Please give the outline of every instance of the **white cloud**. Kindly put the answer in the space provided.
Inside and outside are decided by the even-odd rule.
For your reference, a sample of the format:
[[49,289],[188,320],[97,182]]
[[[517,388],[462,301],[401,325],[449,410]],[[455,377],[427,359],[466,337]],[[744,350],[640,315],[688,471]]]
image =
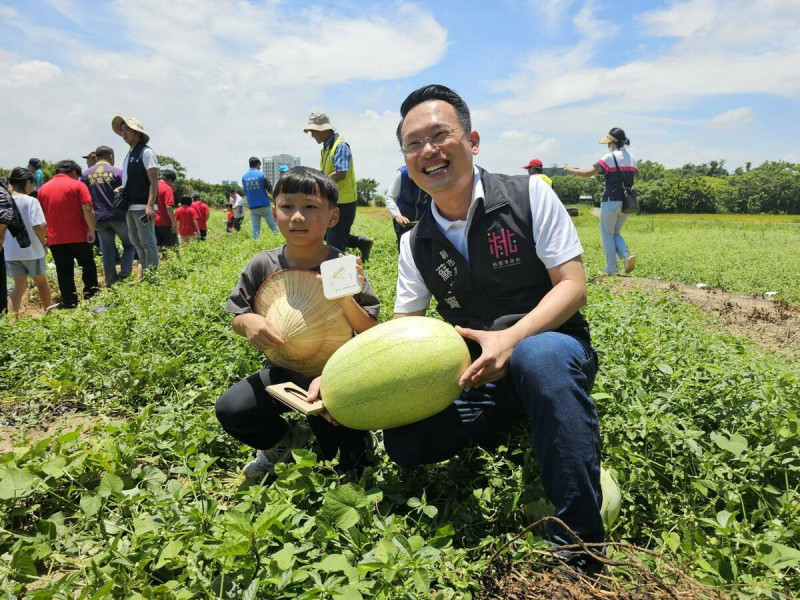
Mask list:
[[698,33],[709,32],[718,13],[715,0],[691,0],[687,2],[673,3],[670,7],[646,13],[640,17],[640,20],[647,29],[649,34],[656,36],[685,37]]
[[741,108],[732,109],[725,111],[715,116],[709,120],[709,125],[716,127],[733,127],[742,125],[751,122],[754,116],[752,107],[739,107]]
[[[293,12],[275,2],[255,4],[245,0],[175,0],[165,16],[161,0],[114,1],[107,4],[105,12],[87,15],[86,32],[104,28],[103,35],[114,37],[118,51],[104,49],[96,35],[73,35],[57,28],[43,27],[24,14],[0,7],[11,18],[4,24],[41,41],[41,55],[58,56],[58,64],[34,59],[20,52],[0,51],[0,88],[15,98],[4,112],[4,133],[16,143],[0,145],[0,166],[15,166],[32,155],[53,160],[75,157],[100,144],[112,145],[121,159],[127,148],[110,130],[110,119],[117,114],[135,116],[145,124],[156,152],[173,156],[187,167],[189,176],[214,181],[236,177],[246,170],[248,156],[285,152],[302,157],[304,164],[318,165],[320,149],[302,129],[310,109],[325,109],[353,147],[357,176],[385,179],[388,183],[403,159],[391,143],[399,113],[341,109],[326,103],[329,86],[380,82],[410,76],[441,61],[447,51],[447,32],[427,9],[415,4],[383,5],[360,9],[350,17],[343,10],[314,9]],[[68,12],[69,0],[50,0]],[[370,105],[359,97],[359,106]],[[373,95],[380,97],[380,83]]]

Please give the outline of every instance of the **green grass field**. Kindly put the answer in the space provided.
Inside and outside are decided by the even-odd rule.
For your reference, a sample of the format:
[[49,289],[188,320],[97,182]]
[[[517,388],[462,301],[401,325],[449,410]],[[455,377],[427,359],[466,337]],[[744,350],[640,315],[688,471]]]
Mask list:
[[[636,276],[690,284],[705,283],[709,287],[740,294],[762,296],[769,291],[779,292],[773,297],[800,304],[800,227],[795,224],[767,221],[738,221],[725,219],[671,220],[643,215],[629,218],[621,232],[631,251],[637,256]],[[581,216],[574,220],[585,250],[584,260],[590,277],[604,268],[605,262],[599,228],[599,219],[591,216]]]
[[[245,262],[259,250],[279,244],[277,235],[255,242],[243,234],[225,235],[215,213],[210,242],[183,248],[145,282],[121,286],[96,298],[110,310],[99,314],[83,308],[42,318],[0,319],[0,402],[4,419],[13,419],[12,448],[0,456],[0,597],[5,598],[383,598],[470,598],[480,593],[480,580],[493,553],[546,510],[529,441],[516,432],[497,451],[473,450],[445,465],[405,470],[378,456],[378,464],[358,479],[335,473],[336,463],[320,463],[312,448],[295,453],[296,463],[279,466],[276,480],[265,486],[243,484],[237,474],[251,452],[223,434],[213,414],[214,401],[230,384],[260,368],[261,356],[231,331],[223,306]],[[659,551],[690,574],[737,597],[774,598],[800,589],[800,367],[718,329],[702,311],[658,290],[618,293],[608,280],[592,282],[586,312],[602,362],[593,393],[600,414],[605,466],[618,472],[624,509],[610,537]],[[636,217],[623,230],[641,261],[636,273],[694,283],[716,273],[707,283],[749,293],[742,282],[765,281],[763,290],[787,280],[787,295],[797,303],[798,258],[788,256],[794,229],[756,223],[684,223]],[[366,271],[384,305],[381,320],[391,317],[397,254],[389,221],[359,213],[354,229],[378,240]],[[85,425],[40,439],[26,427],[53,422],[65,407],[91,417]],[[596,218],[582,217],[577,220],[590,269],[600,269],[600,244]],[[543,544],[532,534],[515,540],[505,552],[518,562]],[[781,250],[783,272],[757,255]],[[663,576],[665,564],[642,554],[642,559]]]

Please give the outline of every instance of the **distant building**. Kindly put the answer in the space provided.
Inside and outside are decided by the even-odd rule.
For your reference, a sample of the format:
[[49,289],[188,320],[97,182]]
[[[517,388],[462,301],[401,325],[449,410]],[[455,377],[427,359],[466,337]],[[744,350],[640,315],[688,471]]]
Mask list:
[[544,174],[548,175],[549,177],[558,176],[562,176],[567,174],[564,169],[560,167],[556,164],[554,164],[550,167],[545,167],[543,170]]
[[241,181],[239,180],[222,180],[221,183],[223,185],[228,185],[241,186]]
[[302,165],[300,157],[297,157],[286,154],[280,154],[262,158],[262,166],[264,175],[274,184],[277,180],[280,173],[278,168],[282,165],[286,165],[290,168]]

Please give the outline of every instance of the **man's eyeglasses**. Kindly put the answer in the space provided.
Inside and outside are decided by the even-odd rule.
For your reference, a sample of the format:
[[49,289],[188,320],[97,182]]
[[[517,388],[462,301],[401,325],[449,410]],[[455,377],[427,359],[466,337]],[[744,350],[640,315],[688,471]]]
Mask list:
[[457,136],[453,135],[460,130],[456,129],[444,129],[430,136],[425,137],[420,140],[411,141],[400,147],[401,152],[407,157],[411,157],[416,155],[421,152],[428,143],[437,148]]

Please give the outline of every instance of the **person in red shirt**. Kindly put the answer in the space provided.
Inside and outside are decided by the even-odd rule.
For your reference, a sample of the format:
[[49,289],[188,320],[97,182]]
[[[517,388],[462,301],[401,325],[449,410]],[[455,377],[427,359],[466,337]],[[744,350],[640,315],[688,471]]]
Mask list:
[[197,212],[199,219],[198,219],[200,227],[200,240],[205,241],[207,234],[207,224],[210,214],[210,207],[204,202],[200,193],[195,192],[192,197],[192,206]]
[[178,232],[181,243],[187,243],[193,239],[197,239],[200,234],[200,218],[196,209],[193,204],[192,199],[187,195],[183,195],[180,201],[181,206],[175,211],[175,218],[177,222]]
[[75,308],[78,302],[74,278],[74,261],[78,262],[82,272],[84,298],[88,299],[99,291],[97,271],[93,256],[92,245],[95,239],[95,220],[90,192],[87,186],[78,180],[82,173],[80,166],[73,160],[62,160],[56,164],[55,176],[39,190],[38,198],[47,222],[47,238],[56,268],[58,282],[61,293],[61,308]]
[[173,186],[176,179],[176,174],[172,171],[166,170],[162,172],[161,178],[158,182],[158,187],[157,210],[155,221],[155,235],[158,248],[171,247],[176,244],[177,225],[174,214],[174,207],[175,203],[174,199]]

